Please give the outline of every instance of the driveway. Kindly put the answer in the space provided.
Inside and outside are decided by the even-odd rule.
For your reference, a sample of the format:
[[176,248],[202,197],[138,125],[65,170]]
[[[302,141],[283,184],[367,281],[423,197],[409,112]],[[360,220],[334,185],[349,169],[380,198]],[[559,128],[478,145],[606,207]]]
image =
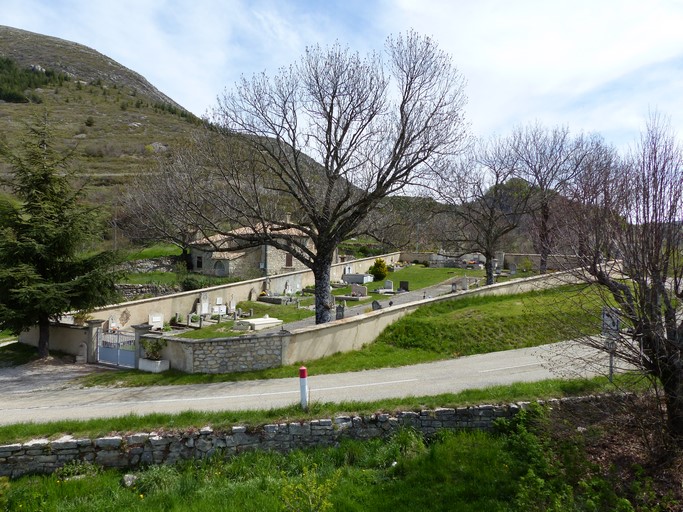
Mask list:
[[[112,417],[129,414],[176,413],[188,410],[216,411],[277,408],[299,403],[299,378],[176,386],[162,386],[131,388],[75,388],[69,385],[69,380],[88,372],[105,370],[90,366],[66,365],[52,362],[47,364],[35,363],[22,367],[0,370],[0,385],[4,386],[0,405],[0,424]],[[309,365],[310,401],[328,402],[362,401],[457,392],[466,389],[535,381],[552,378],[607,375],[607,356],[575,342],[564,342],[539,347],[498,352],[411,366],[328,375],[315,376],[315,361]]]

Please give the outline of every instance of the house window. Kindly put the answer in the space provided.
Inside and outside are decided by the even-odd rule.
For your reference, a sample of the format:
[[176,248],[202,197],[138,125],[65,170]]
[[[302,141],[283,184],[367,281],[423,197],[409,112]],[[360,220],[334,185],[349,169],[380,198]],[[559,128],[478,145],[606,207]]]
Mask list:
[[196,266],[195,264],[196,269],[202,269],[203,263],[203,259],[201,256],[197,256],[196,259]]
[[293,258],[292,254],[288,253],[286,255],[285,267],[293,267]]

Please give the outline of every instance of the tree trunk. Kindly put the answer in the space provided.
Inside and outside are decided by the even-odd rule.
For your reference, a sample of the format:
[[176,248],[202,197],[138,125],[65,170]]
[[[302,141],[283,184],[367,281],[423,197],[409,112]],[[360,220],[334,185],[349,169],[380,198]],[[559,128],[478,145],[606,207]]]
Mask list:
[[331,262],[327,261],[321,262],[317,261],[315,266],[312,269],[315,280],[315,302],[316,324],[328,323],[332,318],[332,311],[333,305],[330,288],[331,282]]
[[545,204],[541,209],[541,216],[539,228],[540,255],[539,270],[539,274],[546,274],[547,268],[548,257],[550,253],[550,227],[549,223],[550,219],[550,208]]
[[49,355],[49,336],[50,324],[49,317],[45,316],[40,316],[38,323],[39,328],[38,349],[38,354],[40,358],[47,358]]
[[494,269],[493,256],[488,254],[484,254],[486,259],[485,263],[486,285],[490,285],[494,284]]
[[182,257],[184,261],[187,271],[192,271],[194,266],[193,263],[190,250],[188,247],[183,247],[182,250]]
[[683,382],[678,378],[676,384],[665,386],[667,415],[667,425],[669,433],[674,437],[679,445],[683,445]]

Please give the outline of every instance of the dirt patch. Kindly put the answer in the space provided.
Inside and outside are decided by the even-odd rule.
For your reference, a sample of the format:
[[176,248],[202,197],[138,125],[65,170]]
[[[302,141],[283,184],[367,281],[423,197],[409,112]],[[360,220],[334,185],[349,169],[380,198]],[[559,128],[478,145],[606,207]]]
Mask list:
[[27,364],[5,368],[0,368],[0,386],[4,393],[13,393],[37,391],[57,390],[78,386],[74,381],[80,377],[96,372],[113,371],[99,366],[80,364],[75,364],[73,356],[51,356],[47,358],[35,360]]
[[569,441],[580,445],[596,471],[613,484],[620,495],[628,497],[638,510],[683,511],[683,449],[666,436],[663,426],[664,419],[654,396],[622,395],[606,401],[566,403],[552,411],[550,426],[553,438],[561,442]]

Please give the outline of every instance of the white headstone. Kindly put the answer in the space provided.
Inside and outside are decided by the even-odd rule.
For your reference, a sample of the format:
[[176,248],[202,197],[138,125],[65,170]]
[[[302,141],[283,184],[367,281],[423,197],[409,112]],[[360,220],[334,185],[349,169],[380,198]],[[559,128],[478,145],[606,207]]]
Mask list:
[[164,326],[164,317],[163,313],[153,312],[148,315],[148,323],[151,327],[152,330],[162,330]]
[[110,331],[114,331],[119,329],[120,327],[114,316],[110,316],[108,320],[108,328]]
[[199,314],[202,315],[209,314],[210,309],[209,298],[208,292],[202,292],[200,295],[200,308]]

